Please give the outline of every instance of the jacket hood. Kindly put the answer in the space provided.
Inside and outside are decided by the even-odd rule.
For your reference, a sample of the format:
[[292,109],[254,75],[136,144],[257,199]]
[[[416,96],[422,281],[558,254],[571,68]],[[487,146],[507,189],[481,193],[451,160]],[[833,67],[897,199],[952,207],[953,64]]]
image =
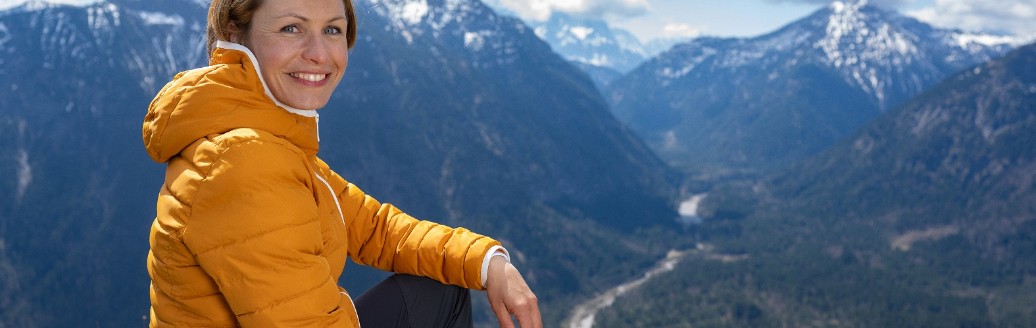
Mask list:
[[213,52],[209,66],[179,73],[158,93],[150,105],[143,126],[143,141],[150,157],[157,162],[165,162],[199,139],[212,134],[221,134],[237,128],[253,128],[265,131],[287,140],[311,156],[317,153],[318,147],[317,113],[313,110],[299,110],[281,103],[266,88],[253,54],[243,45],[220,41]]

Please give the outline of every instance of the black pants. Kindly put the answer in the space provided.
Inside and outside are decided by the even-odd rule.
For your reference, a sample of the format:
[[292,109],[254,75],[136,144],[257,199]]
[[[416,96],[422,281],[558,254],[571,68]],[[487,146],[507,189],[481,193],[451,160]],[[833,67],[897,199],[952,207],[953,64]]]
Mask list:
[[447,327],[460,327],[469,328],[473,326],[470,291],[462,287],[444,284],[428,278],[402,274],[396,274],[386,279],[357,298],[355,303],[361,325],[365,328],[397,327],[402,328]]

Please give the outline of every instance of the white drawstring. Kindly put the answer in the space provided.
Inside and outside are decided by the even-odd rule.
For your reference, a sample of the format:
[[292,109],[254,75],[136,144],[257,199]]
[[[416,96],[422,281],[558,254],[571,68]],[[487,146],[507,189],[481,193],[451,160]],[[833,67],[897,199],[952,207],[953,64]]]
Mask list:
[[334,201],[338,210],[338,212],[344,227],[346,224],[344,220],[344,217],[340,203],[333,189],[327,181],[318,173],[314,171],[314,175],[325,185],[331,194],[332,198]]
[[247,55],[256,71],[256,73],[263,86],[265,94],[278,106],[291,113],[301,116],[315,118],[317,123],[317,141],[320,142],[319,129],[319,115],[316,110],[303,110],[292,107],[285,104],[273,96],[263,76],[257,60],[252,51],[243,45],[226,41],[218,40],[215,44],[215,48],[220,48],[241,51]]

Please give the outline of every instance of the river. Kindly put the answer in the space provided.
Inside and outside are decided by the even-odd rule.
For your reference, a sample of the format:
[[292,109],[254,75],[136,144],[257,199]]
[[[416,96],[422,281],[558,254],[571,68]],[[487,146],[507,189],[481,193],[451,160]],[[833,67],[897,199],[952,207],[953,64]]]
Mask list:
[[[565,320],[563,326],[567,328],[592,328],[597,312],[612,305],[616,298],[637,288],[659,275],[673,270],[678,263],[689,253],[702,251],[707,253],[711,247],[699,244],[696,249],[680,251],[675,249],[668,252],[666,257],[662,259],[642,275],[641,277],[612,288],[593,298],[574,307],[569,318]],[[700,223],[701,219],[698,215],[699,204],[708,194],[697,194],[681,202],[678,208],[682,223]]]
[[570,316],[565,322],[564,327],[571,328],[590,328],[593,326],[596,314],[600,310],[612,305],[616,298],[628,292],[633,290],[662,273],[672,271],[675,267],[690,251],[686,251],[670,250],[666,257],[658,262],[641,277],[632,281],[628,282],[612,288],[601,294],[575,307]]

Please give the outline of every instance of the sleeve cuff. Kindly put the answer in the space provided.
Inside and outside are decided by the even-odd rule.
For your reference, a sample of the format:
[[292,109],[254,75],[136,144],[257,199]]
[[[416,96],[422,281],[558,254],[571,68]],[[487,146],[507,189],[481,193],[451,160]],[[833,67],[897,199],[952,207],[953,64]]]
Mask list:
[[489,265],[492,258],[498,256],[502,257],[510,263],[510,258],[509,254],[507,250],[501,246],[497,245],[490,248],[487,252],[484,258],[481,268],[481,284],[484,289],[487,282]]

